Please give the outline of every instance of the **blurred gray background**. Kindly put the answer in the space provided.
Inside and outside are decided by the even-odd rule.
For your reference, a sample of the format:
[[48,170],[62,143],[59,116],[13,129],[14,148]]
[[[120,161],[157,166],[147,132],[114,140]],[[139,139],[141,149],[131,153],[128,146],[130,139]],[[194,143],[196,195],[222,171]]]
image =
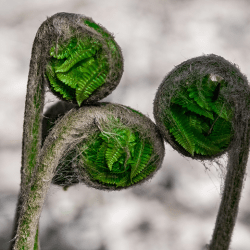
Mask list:
[[[10,240],[20,182],[21,148],[24,110],[29,64],[33,40],[40,25],[48,17],[58,12],[70,12],[83,14],[92,18],[113,33],[123,52],[125,66],[122,79],[116,90],[109,96],[103,100],[130,106],[149,116],[153,120],[153,102],[157,89],[165,75],[175,66],[188,59],[210,53],[217,54],[238,65],[243,73],[250,79],[250,1],[245,0],[192,0],[188,1],[174,0],[60,0],[0,0],[0,82],[1,86],[0,99],[0,250],[7,250]],[[81,184],[69,188],[67,192],[56,186],[51,186],[40,219],[40,237],[42,250],[156,250],[202,250],[205,244],[210,241],[220,201],[222,177],[226,171],[214,164],[206,167],[199,162],[181,156],[165,142],[166,152],[162,168],[151,181],[138,187],[124,191],[108,192],[91,189]],[[250,250],[250,179],[247,175],[240,204],[239,213],[231,244],[231,250]],[[47,92],[45,110],[58,99]],[[221,161],[226,166],[226,155]]]

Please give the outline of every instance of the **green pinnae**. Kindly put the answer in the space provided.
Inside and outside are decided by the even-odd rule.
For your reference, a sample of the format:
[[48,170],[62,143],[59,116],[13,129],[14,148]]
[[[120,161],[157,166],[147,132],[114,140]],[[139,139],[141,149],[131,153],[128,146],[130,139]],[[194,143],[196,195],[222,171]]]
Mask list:
[[109,66],[107,58],[100,42],[91,37],[79,38],[73,37],[67,42],[59,43],[51,48],[50,53],[51,57],[46,69],[46,75],[54,91],[61,94],[63,98],[69,101],[76,100],[79,106],[85,100],[98,88],[104,84],[109,71]]
[[84,24],[92,28],[102,35],[107,41],[107,44],[112,53],[112,54],[115,58],[116,56],[120,58],[117,46],[111,35],[106,32],[105,31],[102,27],[98,26],[96,23],[92,22],[89,20],[84,20]]
[[209,156],[221,152],[227,148],[232,138],[232,121],[233,109],[225,104],[224,98],[219,94],[221,90],[227,86],[227,82],[216,77],[217,81],[213,81],[210,79],[210,75],[206,75],[203,79],[201,84],[194,82],[190,84],[187,82],[186,86],[182,86],[177,95],[171,99],[170,113],[166,114],[165,125],[168,129],[174,140],[193,156],[195,154],[199,154]]
[[124,187],[129,186],[143,179],[156,169],[157,166],[153,163],[156,161],[157,155],[153,157],[153,148],[148,138],[142,139],[139,133],[132,129],[124,127],[122,123],[117,119],[112,119],[112,124],[118,126],[110,130],[103,130],[94,134],[93,139],[88,143],[83,144],[80,150],[82,152],[81,156],[84,163],[84,167],[86,171],[91,177],[92,180],[109,186]]

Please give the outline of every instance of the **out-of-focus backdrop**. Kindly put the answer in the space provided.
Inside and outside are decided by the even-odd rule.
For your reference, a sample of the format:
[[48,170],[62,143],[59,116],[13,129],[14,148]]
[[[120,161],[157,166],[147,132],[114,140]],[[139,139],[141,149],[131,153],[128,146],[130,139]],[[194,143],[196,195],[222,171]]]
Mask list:
[[[21,150],[24,110],[29,64],[33,40],[40,25],[48,17],[58,12],[70,12],[83,14],[92,18],[113,33],[123,52],[125,66],[123,75],[120,83],[113,93],[103,100],[130,106],[149,116],[153,120],[153,102],[157,89],[165,75],[177,65],[190,58],[212,53],[219,55],[239,66],[243,74],[250,78],[250,1],[246,0],[186,0],[69,0],[0,0],[0,115],[0,250],[6,250],[9,245],[20,182]],[[165,156],[162,168],[151,181],[138,187],[124,191],[108,192],[92,189],[81,184],[71,187],[65,192],[59,187],[51,185],[40,219],[40,237],[42,250],[155,250],[202,250],[205,244],[210,241],[220,201],[222,177],[226,170],[215,165],[204,167],[200,162],[182,157],[165,142]],[[240,203],[239,213],[231,244],[231,250],[250,250],[250,177],[246,176],[244,189]],[[45,110],[58,99],[47,92]],[[226,167],[227,157],[222,160]]]

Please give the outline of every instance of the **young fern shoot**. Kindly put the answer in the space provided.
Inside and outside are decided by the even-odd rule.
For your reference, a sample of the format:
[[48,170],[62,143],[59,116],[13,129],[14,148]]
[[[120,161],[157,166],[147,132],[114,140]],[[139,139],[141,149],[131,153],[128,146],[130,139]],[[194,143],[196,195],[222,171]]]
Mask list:
[[[14,249],[32,249],[35,241],[35,234],[44,201],[52,180],[57,171],[58,163],[62,162],[68,154],[71,154],[74,150],[80,153],[77,164],[74,170],[80,180],[85,184],[90,187],[103,190],[119,190],[141,184],[152,178],[156,172],[161,166],[164,155],[164,145],[163,140],[156,126],[150,119],[143,115],[142,116],[121,105],[105,103],[96,104],[90,107],[90,105],[72,109],[63,116],[55,125],[46,138],[42,147],[36,174],[31,185],[30,192],[27,194],[19,221],[18,230],[18,237]],[[120,151],[124,151],[119,155],[114,152],[113,147],[120,144],[121,146]],[[134,155],[130,159],[130,155],[134,150]],[[141,143],[148,146],[141,147]],[[138,148],[133,141],[139,144]],[[117,123],[112,123],[115,119]],[[110,130],[105,128],[106,125]],[[106,152],[102,149],[106,148]]]
[[[123,59],[120,47],[115,41],[113,35],[100,25],[97,25],[92,19],[82,15],[70,13],[57,13],[42,23],[37,33],[33,44],[27,88],[23,131],[22,154],[21,181],[21,187],[19,195],[15,218],[13,235],[10,247],[12,249],[31,249],[30,243],[24,241],[28,238],[31,239],[36,235],[35,248],[39,249],[38,234],[38,229],[27,237],[27,233],[18,229],[22,223],[28,225],[26,221],[20,222],[21,215],[26,213],[24,207],[27,195],[31,190],[31,184],[37,173],[37,168],[41,147],[42,116],[44,105],[45,86],[49,87],[59,98],[74,104],[80,105],[95,102],[105,97],[113,91],[119,83],[123,72]],[[79,80],[83,76],[85,83],[79,82],[79,84],[73,81],[71,85],[67,80],[74,76]]]
[[[123,111],[119,117],[112,115],[108,115],[104,108],[102,109],[102,113],[107,115],[104,119],[100,119],[101,112],[93,116],[93,132],[89,133],[88,139],[77,145],[71,150],[65,153],[65,157],[61,159],[57,167],[52,183],[66,188],[77,183],[84,182],[84,175],[87,175],[92,182],[101,184],[103,189],[108,189],[117,190],[130,187],[135,184],[140,182],[155,172],[159,164],[157,164],[162,156],[163,151],[159,151],[156,155],[155,146],[152,142],[156,138],[145,131],[149,128],[141,125],[139,130],[138,122],[144,122],[147,126],[151,123],[151,130],[155,128],[149,119],[137,111],[125,106],[120,105],[116,107],[123,107]],[[45,127],[44,137],[49,134],[48,129],[52,131],[55,124]],[[107,103],[99,103],[100,107],[112,107],[112,105]],[[129,120],[133,121],[133,117],[137,117],[135,121],[129,126]],[[58,102],[53,109],[60,107]],[[94,107],[89,107],[89,109],[94,110]],[[90,119],[87,114],[85,119]]]
[[[154,102],[154,115],[157,125],[161,131],[166,141],[170,143],[173,148],[183,155],[194,159],[205,160],[213,160],[227,152],[228,154],[228,160],[227,173],[223,191],[222,199],[215,226],[213,235],[209,247],[210,250],[228,250],[236,220],[238,211],[238,207],[244,180],[249,151],[250,131],[250,101],[249,103],[250,90],[247,79],[234,64],[229,62],[222,57],[211,54],[190,59],[177,66],[165,77],[158,90]],[[216,76],[216,81],[213,80],[214,76]]]
[[[94,29],[99,36],[94,35],[90,33],[80,34],[73,29],[72,30],[72,35],[69,41],[57,41],[55,45],[50,50],[51,57],[46,69],[46,75],[50,83],[51,88],[54,93],[60,96],[65,100],[75,102],[80,106],[82,102],[88,99],[93,93],[107,82],[113,81],[117,81],[120,77],[123,70],[123,61],[120,49],[114,40],[111,34],[104,30],[104,28],[96,24],[88,18],[82,21],[87,27]],[[112,65],[110,62],[112,59]]]
[[[53,177],[64,173],[62,168],[64,160],[72,163],[67,170],[78,180],[91,187],[103,190],[119,190],[141,184],[152,177],[161,166],[164,155],[164,145],[163,140],[157,127],[149,118],[130,108],[120,105],[97,102],[112,92],[119,83],[123,70],[123,60],[120,47],[116,43],[113,37],[105,28],[98,25],[90,18],[81,15],[69,13],[57,13],[45,21],[39,28],[33,45],[27,89],[24,123],[21,176],[21,186],[16,213],[11,250],[39,250],[38,224],[43,204],[53,178],[55,183],[66,187],[71,185],[65,175],[63,181]],[[51,128],[47,137],[42,139],[42,124],[45,88],[46,84],[54,94],[64,101],[69,102],[73,107],[61,118],[56,120],[55,124],[50,124]]]
[[215,82],[210,79],[210,75],[208,74],[202,79],[201,84],[194,82],[183,86],[171,101],[170,113],[166,115],[165,124],[176,143],[178,143],[188,152],[193,156],[197,154],[209,156],[210,155],[214,155],[223,151],[227,148],[231,140],[233,110],[229,105],[225,105],[222,96],[218,96],[219,90],[218,86],[222,85],[222,89],[226,87],[225,81],[219,82]]

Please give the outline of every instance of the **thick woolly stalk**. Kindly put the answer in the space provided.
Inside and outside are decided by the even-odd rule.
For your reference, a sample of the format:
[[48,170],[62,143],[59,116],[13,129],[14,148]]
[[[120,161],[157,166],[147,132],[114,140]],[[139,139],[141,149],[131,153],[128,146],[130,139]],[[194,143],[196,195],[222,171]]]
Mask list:
[[[119,82],[123,71],[123,61],[120,47],[115,42],[112,35],[104,28],[96,24],[92,19],[79,14],[67,13],[58,13],[44,21],[38,30],[33,44],[27,88],[23,129],[22,154],[21,179],[21,185],[14,222],[14,228],[10,248],[11,250],[18,238],[17,227],[20,212],[27,197],[30,191],[34,173],[38,163],[41,146],[42,115],[44,104],[44,98],[45,86],[49,87],[60,99],[66,99],[64,95],[57,91],[59,87],[57,79],[50,82],[52,78],[48,76],[48,68],[52,59],[52,55],[57,56],[57,48],[63,47],[73,37],[77,42],[74,48],[80,53],[75,53],[74,56],[62,60],[69,62],[72,67],[76,69],[78,60],[81,54],[77,48],[81,46],[81,39],[85,39],[85,46],[87,46],[85,37],[91,40],[90,50],[94,53],[86,52],[84,62],[88,61],[92,55],[93,57],[87,68],[81,67],[87,69],[89,73],[86,79],[92,78],[93,82],[98,82],[94,86],[90,85],[82,86],[77,86],[69,93],[75,92],[71,99],[66,100],[79,105],[85,103],[97,101],[105,97],[115,89]],[[97,70],[101,74],[101,70],[97,69],[99,62],[101,68],[105,63],[105,75],[98,76]],[[37,230],[37,238],[34,249],[39,249],[38,234]],[[96,50],[91,48],[97,43]],[[67,72],[64,72],[64,77],[68,77]],[[99,55],[103,58],[105,58],[105,62],[101,59]],[[78,98],[75,96],[78,90]],[[76,75],[79,79],[81,74]],[[61,86],[60,90],[62,90],[62,83]]]
[[214,160],[218,157],[227,152],[228,154],[228,162],[226,179],[224,184],[221,204],[219,210],[213,235],[210,245],[210,250],[228,250],[230,243],[237,216],[239,203],[245,175],[249,151],[250,127],[250,108],[249,104],[250,90],[246,76],[241,73],[237,65],[233,64],[221,57],[216,55],[210,54],[187,60],[174,68],[164,79],[157,92],[154,102],[154,116],[157,124],[167,142],[182,155],[201,160]]
[[[80,149],[87,143],[92,134],[98,131],[107,134],[102,128],[101,124],[104,125],[112,126],[113,124],[109,117],[112,116],[116,119],[119,118],[128,129],[133,129],[141,134],[140,140],[146,140],[147,137],[153,149],[149,155],[144,151],[144,155],[139,156],[136,152],[133,157],[127,160],[127,167],[129,175],[122,178],[122,183],[126,185],[120,185],[121,181],[113,173],[112,177],[118,179],[113,182],[108,175],[103,178],[96,178],[90,173],[90,169],[94,171],[94,166],[90,165],[84,161],[80,161],[77,168],[80,179],[88,186],[103,190],[119,190],[141,184],[153,177],[156,172],[161,166],[164,155],[164,145],[163,140],[155,124],[147,117],[124,106],[116,104],[101,103],[93,106],[83,106],[78,109],[72,109],[63,117],[59,120],[50,132],[46,139],[42,148],[38,166],[29,192],[24,202],[20,215],[17,231],[17,238],[15,242],[14,249],[19,249],[28,250],[33,249],[35,238],[36,230],[44,201],[57,167],[67,153],[81,144]],[[105,172],[109,171],[109,168],[103,164],[102,168],[106,168]],[[148,162],[143,162],[146,157]]]
[[240,198],[243,187],[249,153],[250,133],[250,123],[246,124],[242,124],[242,130],[241,141],[237,142],[234,149],[229,151],[227,171],[222,198],[214,230],[210,244],[210,250],[228,250],[230,244],[233,231],[236,221],[237,217]]

